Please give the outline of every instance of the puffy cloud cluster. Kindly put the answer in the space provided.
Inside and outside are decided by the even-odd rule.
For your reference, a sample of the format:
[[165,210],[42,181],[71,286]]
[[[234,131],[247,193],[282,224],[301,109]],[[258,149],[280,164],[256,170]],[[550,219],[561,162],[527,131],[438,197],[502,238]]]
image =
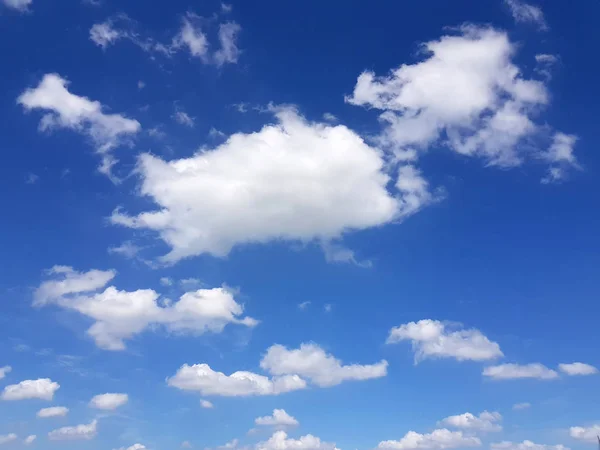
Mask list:
[[[565,145],[565,133],[556,133],[550,150],[531,151],[531,146],[521,145],[527,141],[544,134],[545,127],[535,125],[533,115],[548,103],[549,96],[544,82],[523,77],[520,70],[512,61],[515,50],[506,33],[489,28],[463,26],[458,35],[447,35],[423,45],[424,60],[414,64],[403,64],[386,76],[377,76],[371,72],[364,72],[358,78],[353,94],[346,99],[349,103],[383,111],[379,117],[385,128],[379,140],[384,146],[392,149],[399,158],[409,160],[417,159],[420,152],[433,146],[449,148],[462,155],[482,157],[488,165],[508,167],[518,165],[528,158],[548,160],[561,178],[569,167],[578,167],[572,152],[574,137]],[[508,0],[519,12],[519,18],[532,8],[515,0]],[[558,142],[563,156],[558,160],[555,148]],[[566,157],[565,146],[570,148],[570,157]]]
[[9,385],[4,388],[0,397],[3,400],[9,401],[31,399],[52,400],[56,391],[60,388],[60,385],[48,378],[42,378],[44,379],[28,380],[24,380],[17,384]]
[[279,427],[296,426],[299,424],[298,420],[291,416],[283,409],[274,409],[271,416],[267,416],[259,417],[255,419],[255,424],[261,426],[270,426]]
[[596,424],[588,427],[582,427],[578,426],[570,428],[569,433],[572,438],[592,443],[596,442],[597,438],[600,434],[600,424]]
[[91,139],[102,158],[102,163],[99,170],[108,176],[112,176],[111,169],[116,160],[110,152],[116,147],[125,143],[142,128],[137,120],[130,119],[122,115],[103,112],[104,106],[99,102],[71,93],[68,89],[69,81],[54,73],[45,74],[37,87],[25,90],[16,101],[28,111],[38,109],[47,112],[42,118],[39,125],[40,130],[44,131],[56,128],[66,128],[82,133]]
[[338,450],[334,443],[323,442],[320,438],[310,434],[303,436],[298,439],[289,438],[286,432],[282,431],[276,431],[269,439],[256,445],[256,450]]
[[478,437],[464,435],[462,431],[451,431],[447,429],[437,429],[427,434],[421,434],[410,430],[401,440],[393,440],[383,441],[378,444],[378,449],[411,450],[439,450],[459,448],[476,447],[481,446],[481,441]]
[[441,421],[441,424],[445,426],[480,432],[497,432],[502,430],[502,426],[498,423],[502,420],[502,415],[497,412],[492,412],[484,411],[478,417],[468,412],[460,415],[456,415],[447,417]]
[[64,308],[76,311],[94,320],[94,324],[88,329],[88,333],[100,348],[111,350],[124,350],[126,340],[154,326],[161,326],[172,332],[201,334],[208,332],[220,333],[229,323],[252,327],[258,322],[250,317],[241,317],[244,307],[235,301],[232,293],[225,288],[201,289],[184,293],[177,302],[172,303],[153,290],[121,291],[111,285],[100,292],[96,292],[109,282],[115,275],[115,271],[101,271],[77,272],[70,268],[64,268],[57,271],[55,267],[50,275],[57,275],[58,279],[44,281],[36,292],[34,305],[54,304]]
[[308,122],[292,108],[280,108],[275,111],[277,123],[250,134],[236,133],[215,149],[204,149],[192,157],[168,161],[146,153],[139,158],[138,171],[142,179],[140,193],[156,203],[157,209],[131,216],[116,210],[111,217],[113,223],[133,228],[155,230],[172,251],[162,258],[166,262],[175,262],[183,258],[206,253],[223,257],[236,245],[267,242],[277,240],[309,242],[315,240],[326,242],[340,238],[346,231],[367,229],[401,219],[415,212],[431,200],[427,184],[415,168],[402,168],[397,177],[395,190],[389,193],[387,186],[390,180],[382,152],[366,144],[360,136],[344,126]]
[[468,329],[451,331],[443,322],[428,319],[411,322],[392,328],[389,333],[386,343],[391,344],[407,340],[412,342],[416,362],[429,358],[453,358],[460,361],[467,360],[481,361],[493,359],[503,356],[500,346],[495,342],[491,341],[477,329]]

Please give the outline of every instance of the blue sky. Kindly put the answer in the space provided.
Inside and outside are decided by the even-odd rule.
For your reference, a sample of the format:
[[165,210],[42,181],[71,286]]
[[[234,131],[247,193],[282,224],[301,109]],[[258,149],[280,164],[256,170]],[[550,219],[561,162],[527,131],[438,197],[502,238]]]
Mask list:
[[0,140],[6,162],[0,166],[2,220],[0,299],[0,448],[159,450],[169,448],[264,450],[398,449],[579,450],[595,446],[600,423],[595,395],[599,387],[597,307],[600,258],[597,132],[593,118],[600,92],[593,58],[600,32],[596,24],[600,5],[594,1],[524,3],[519,0],[391,2],[199,2],[83,1],[1,0]]

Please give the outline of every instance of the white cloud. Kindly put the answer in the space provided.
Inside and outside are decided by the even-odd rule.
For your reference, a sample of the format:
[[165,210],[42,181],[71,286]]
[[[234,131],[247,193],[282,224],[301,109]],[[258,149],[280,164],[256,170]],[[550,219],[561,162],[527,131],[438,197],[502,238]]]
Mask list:
[[171,278],[167,277],[161,277],[160,280],[160,284],[163,286],[171,286],[173,285],[173,281]]
[[48,378],[43,379],[29,380],[19,382],[21,383],[5,386],[0,399],[7,401],[30,399],[52,400],[55,392],[60,388],[60,385]]
[[[412,194],[400,180],[403,190],[388,192],[387,188],[390,178],[384,171],[385,162],[380,151],[367,145],[359,136],[344,126],[308,122],[290,107],[276,110],[277,123],[252,134],[235,133],[224,143],[212,150],[204,150],[191,157],[168,162],[149,154],[140,156],[138,171],[142,177],[141,194],[150,198],[158,205],[158,209],[130,217],[116,209],[111,218],[113,223],[129,227],[155,230],[171,248],[171,252],[163,257],[163,262],[172,263],[184,258],[205,253],[223,257],[236,245],[267,242],[276,240],[309,242],[314,240],[329,241],[341,237],[345,232],[369,228],[399,220],[416,211]],[[421,197],[422,186],[411,176],[411,185],[416,186]]]
[[0,367],[0,380],[5,378],[6,375],[12,371],[12,367],[10,366],[3,366],[5,367]]
[[115,254],[120,255],[128,259],[134,259],[143,248],[135,244],[131,241],[124,241],[120,246],[116,247],[112,247],[108,248],[108,254]]
[[214,56],[215,64],[220,67],[226,63],[237,63],[239,56],[241,52],[237,46],[237,38],[242,28],[237,23],[233,22],[228,22],[230,23],[221,24],[219,28],[218,37],[220,44],[220,49],[215,52]]
[[36,439],[37,436],[35,435],[29,435],[24,439],[24,443],[25,445],[29,445],[33,443]]
[[298,308],[301,310],[305,310],[311,303],[310,301],[305,301],[298,304]]
[[580,440],[592,443],[596,442],[597,438],[600,434],[600,424],[596,424],[589,427],[571,427],[569,431],[571,437]]
[[97,435],[97,420],[93,420],[90,424],[79,424],[81,425],[63,427],[49,432],[47,437],[51,440],[59,441],[62,440],[91,440]]
[[281,431],[276,431],[267,441],[258,443],[256,446],[256,450],[338,450],[334,443],[329,443],[321,441],[318,437],[309,434],[301,437],[298,439],[288,438],[287,432]]
[[178,370],[174,376],[167,379],[168,385],[184,390],[197,391],[204,395],[229,396],[252,396],[275,395],[306,388],[306,382],[297,375],[291,375],[269,378],[265,376],[245,371],[238,371],[228,375],[212,370],[208,364],[197,364],[190,366],[185,364]]
[[410,430],[401,440],[397,441],[393,440],[383,441],[379,443],[377,448],[382,449],[413,450],[439,450],[459,448],[476,447],[481,446],[481,442],[479,438],[472,436],[465,436],[462,431],[458,431],[454,432],[446,429],[437,429],[428,434],[421,434]]
[[255,419],[255,424],[261,426],[267,426],[282,427],[295,426],[299,425],[298,420],[291,416],[283,409],[274,409],[271,416],[267,416],[259,417]]
[[574,147],[578,139],[576,135],[570,135],[563,133],[555,133],[551,144],[547,152],[540,154],[541,158],[548,162],[550,165],[547,175],[541,181],[545,184],[559,181],[564,179],[568,170],[572,168],[581,169],[581,168],[574,154]]
[[531,407],[531,403],[527,402],[523,402],[521,403],[517,403],[513,405],[512,409],[516,411],[521,410],[529,409]]
[[364,380],[383,377],[387,375],[387,361],[383,360],[378,363],[370,365],[362,365],[356,364],[344,365],[332,355],[328,354],[316,344],[301,344],[300,348],[289,350],[281,345],[274,345],[269,348],[260,363],[261,368],[276,376],[295,374],[307,379],[321,387],[333,386],[348,380]]
[[551,445],[537,444],[528,440],[519,443],[507,441],[503,441],[498,443],[490,443],[490,450],[571,450],[563,445]]
[[243,307],[235,301],[232,293],[225,288],[202,289],[184,293],[175,304],[160,298],[160,294],[150,289],[131,291],[121,291],[113,286],[107,287],[104,291],[85,295],[68,295],[97,288],[108,282],[108,274],[115,275],[112,271],[104,272],[104,277],[92,276],[93,282],[89,282],[89,274],[96,271],[92,271],[82,274],[73,271],[69,267],[69,273],[76,273],[76,279],[82,278],[86,281],[82,283],[72,283],[67,286],[47,281],[41,285],[50,286],[42,290],[44,303],[51,302],[63,308],[74,310],[94,320],[94,324],[88,329],[88,333],[100,348],[111,350],[124,350],[126,340],[154,326],[162,326],[171,332],[201,334],[207,332],[219,333],[229,324],[237,324],[251,327],[259,323],[250,317],[240,317],[243,313]]
[[186,112],[179,110],[177,110],[173,115],[173,119],[179,123],[186,126],[190,127],[194,127],[195,125],[195,119],[187,114]]
[[544,134],[547,128],[536,125],[532,119],[548,102],[549,96],[544,82],[523,78],[520,69],[511,61],[517,47],[510,42],[506,33],[489,28],[463,26],[458,35],[447,35],[423,45],[424,60],[415,64],[403,64],[386,76],[377,77],[373,72],[364,72],[358,78],[353,94],[345,99],[353,104],[381,110],[380,119],[383,125],[383,132],[379,137],[380,144],[394,152],[397,159],[416,160],[421,152],[430,148],[448,148],[462,155],[482,157],[487,164],[506,167],[519,165],[526,159],[539,160],[540,150],[532,150],[527,140]]
[[43,418],[62,417],[66,416],[69,411],[69,409],[65,407],[61,406],[53,406],[55,407],[41,408],[37,413],[37,418]]
[[505,0],[505,4],[508,6],[515,21],[519,23],[531,23],[537,26],[541,31],[549,30],[545,20],[543,12],[541,8],[524,2],[520,0]]
[[122,447],[119,449],[117,450],[144,450],[147,448],[143,444],[137,443],[125,448],[126,447]]
[[103,410],[114,410],[126,404],[129,399],[127,394],[119,393],[107,393],[101,394],[95,396],[90,400],[89,405],[90,407]]
[[497,432],[502,430],[502,426],[498,423],[502,420],[501,414],[497,412],[492,412],[484,411],[478,417],[468,412],[460,415],[448,416],[439,423],[444,426],[482,432]]
[[213,403],[207,400],[203,399],[201,399],[200,402],[201,407],[206,409],[210,409],[214,408],[214,407]]
[[186,46],[192,56],[206,59],[208,51],[208,42],[206,36],[199,26],[193,24],[192,20],[195,16],[188,14],[188,16],[183,19],[181,29],[178,34],[173,40],[173,46],[176,47]]
[[539,363],[531,363],[526,365],[510,364],[505,364],[487,367],[483,371],[483,375],[498,380],[519,379],[523,379],[527,378],[548,380],[558,378],[558,373],[555,371]]
[[556,55],[548,54],[536,54],[535,56],[536,64],[535,71],[540,74],[544,76],[548,80],[550,80],[552,76],[552,67],[560,60]]
[[225,13],[230,13],[233,9],[233,8],[231,4],[221,3],[221,12],[227,14]]
[[6,444],[11,442],[17,439],[17,435],[13,433],[9,433],[11,434],[4,435],[0,435],[0,445]]
[[32,3],[32,0],[2,0],[2,3],[7,7],[16,10],[20,12],[27,12]]
[[34,294],[34,305],[39,306],[43,305],[67,295],[94,291],[104,286],[114,278],[117,273],[113,270],[109,270],[105,271],[93,269],[87,272],[77,272],[72,267],[66,266],[54,266],[46,272],[51,276],[56,276],[56,279],[44,281],[36,290]]
[[571,376],[578,376],[593,375],[599,372],[597,368],[588,364],[583,363],[579,362],[567,364],[559,364],[559,370],[564,373]]
[[[50,73],[45,75],[37,87],[29,88],[22,93],[17,100],[27,111],[38,109],[47,111],[40,121],[39,129],[43,131],[55,128],[65,128],[74,130],[84,134],[92,140],[98,153],[102,155],[102,163],[99,170],[107,176],[111,176],[111,168],[117,162],[109,152],[116,147],[124,143],[141,129],[140,123],[136,120],[130,119],[118,114],[108,114],[103,112],[103,105],[99,102],[71,93],[67,88],[69,82],[57,74]],[[113,176],[113,181],[117,180]]]
[[105,49],[112,44],[118,40],[127,36],[123,31],[114,28],[112,21],[108,20],[102,23],[94,24],[90,30],[90,39],[99,46]]
[[138,89],[140,90],[145,88],[146,84],[144,81],[140,80],[139,80],[137,84]]
[[415,322],[410,322],[391,329],[386,342],[391,344],[407,340],[411,341],[415,356],[415,362],[429,358],[454,358],[460,361],[468,360],[481,361],[493,359],[503,356],[499,346],[496,342],[491,341],[477,329],[464,329],[453,331],[447,329],[447,325],[439,321],[428,319]]
[[26,184],[34,184],[38,182],[40,177],[36,174],[32,173],[28,173],[25,179]]

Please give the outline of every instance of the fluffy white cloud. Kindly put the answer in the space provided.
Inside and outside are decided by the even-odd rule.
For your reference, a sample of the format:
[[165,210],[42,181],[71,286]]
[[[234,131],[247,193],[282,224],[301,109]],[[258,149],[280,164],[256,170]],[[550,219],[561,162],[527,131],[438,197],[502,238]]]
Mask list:
[[90,400],[89,405],[90,407],[103,410],[114,410],[124,405],[128,402],[128,395],[121,393],[107,393],[101,394],[95,396]]
[[312,344],[301,344],[300,348],[290,350],[281,345],[274,345],[269,348],[261,361],[260,366],[273,375],[286,375],[295,374],[307,379],[319,386],[324,387],[333,386],[348,380],[364,380],[386,376],[388,363],[384,360],[372,365],[362,365],[356,364],[344,365],[332,355],[328,354],[317,345]]
[[533,379],[541,379],[546,380],[555,379],[559,376],[557,372],[539,363],[531,363],[526,365],[510,364],[505,364],[487,367],[483,371],[483,375],[497,380],[520,379],[530,378]]
[[24,443],[25,445],[29,445],[33,443],[36,439],[37,436],[35,435],[29,435],[24,439]]
[[2,0],[2,3],[7,7],[16,10],[20,12],[24,12],[28,11],[29,8],[32,3],[32,0]]
[[99,170],[106,175],[111,176],[111,168],[116,162],[110,151],[123,143],[138,132],[141,128],[140,122],[118,114],[108,114],[103,112],[103,105],[99,102],[72,93],[67,89],[68,81],[57,74],[51,73],[45,75],[37,87],[25,90],[16,101],[29,111],[37,108],[46,112],[39,124],[40,130],[49,130],[55,128],[66,128],[80,132],[89,137],[95,145],[98,153],[102,155],[102,163]]
[[505,0],[505,3],[509,8],[515,21],[521,23],[531,23],[537,26],[541,30],[547,30],[548,28],[543,12],[539,7],[526,3],[520,0]]
[[90,424],[79,424],[81,425],[63,427],[49,432],[47,437],[51,440],[59,441],[60,440],[91,440],[97,435],[97,420],[93,420]]
[[66,416],[69,411],[69,409],[65,407],[59,406],[43,408],[37,412],[37,417],[42,418],[62,417]]
[[400,441],[393,440],[383,441],[379,443],[377,448],[382,449],[415,450],[419,449],[426,450],[438,450],[481,446],[481,442],[479,438],[472,436],[465,436],[462,431],[458,431],[454,432],[447,429],[437,429],[428,434],[421,434],[410,430]]
[[592,443],[597,441],[597,438],[600,434],[600,424],[596,424],[589,427],[571,427],[569,431],[571,437],[576,439],[586,441]]
[[564,373],[568,375],[574,376],[578,376],[593,375],[599,372],[597,368],[588,364],[583,363],[579,362],[571,363],[568,364],[564,363],[559,365],[559,370]]
[[228,375],[212,370],[208,364],[196,364],[192,366],[185,364],[178,370],[174,376],[167,379],[168,385],[184,390],[197,391],[204,395],[233,396],[252,396],[275,395],[306,388],[306,382],[297,375],[291,375],[269,378],[265,376],[245,371],[238,371]]
[[60,385],[48,378],[43,379],[29,380],[24,380],[17,384],[6,386],[2,392],[1,399],[9,401],[16,400],[33,399],[52,400],[55,392],[60,388]]
[[386,342],[391,344],[407,340],[412,342],[416,362],[428,358],[454,358],[460,361],[467,360],[481,361],[493,359],[503,356],[499,346],[496,342],[491,341],[477,329],[467,329],[452,331],[442,322],[428,319],[415,322],[410,322],[391,329]]
[[17,439],[17,435],[13,433],[9,433],[11,434],[4,435],[0,435],[0,445],[6,444],[11,442]]
[[76,274],[67,284],[62,284],[66,280],[46,281],[39,288],[41,304],[52,303],[64,308],[74,310],[94,320],[94,324],[89,328],[88,333],[100,348],[111,350],[124,350],[126,340],[154,326],[162,326],[172,332],[201,334],[207,332],[219,333],[229,324],[237,324],[251,327],[259,323],[250,317],[241,317],[244,307],[235,301],[232,292],[224,288],[202,289],[184,293],[177,302],[173,303],[165,299],[161,299],[158,293],[150,289],[131,291],[120,291],[113,286],[107,287],[104,291],[86,295],[71,295],[103,287],[114,276],[114,272],[90,271],[84,274],[75,272],[70,267],[68,273]]
[[298,439],[288,438],[287,432],[281,431],[276,431],[267,441],[258,443],[256,446],[256,450],[338,450],[334,443],[329,443],[321,441],[318,437],[309,434],[301,437]]
[[[211,150],[204,150],[191,157],[168,162],[147,153],[139,158],[138,171],[142,178],[140,192],[158,204],[158,209],[131,216],[115,211],[111,218],[113,223],[133,228],[155,230],[171,248],[171,252],[162,258],[166,262],[174,262],[186,257],[207,253],[225,257],[235,245],[279,240],[308,242],[313,240],[328,241],[341,237],[347,231],[365,229],[398,220],[416,211],[428,197],[423,194],[426,184],[415,171],[403,171],[397,184],[400,188],[391,193],[386,189],[391,177],[384,170],[385,163],[381,152],[369,146],[356,134],[344,126],[308,122],[290,107],[276,110],[277,123],[251,134],[235,133],[226,142]],[[410,176],[406,183],[401,179]]]
[[502,426],[498,423],[502,421],[502,415],[497,412],[492,412],[484,411],[478,417],[468,412],[460,415],[448,416],[439,423],[444,426],[482,432],[497,432],[502,430]]
[[581,170],[581,167],[574,154],[574,147],[578,139],[576,135],[570,135],[563,133],[555,133],[551,144],[547,152],[541,154],[540,156],[550,164],[547,175],[542,180],[542,184],[550,183],[559,181],[564,179],[568,170],[573,168]]
[[6,375],[12,371],[12,367],[10,366],[3,366],[5,367],[0,367],[0,380],[2,380]]
[[544,134],[545,127],[538,127],[532,119],[548,101],[547,89],[543,82],[524,78],[519,69],[512,61],[516,48],[509,40],[507,34],[490,28],[463,26],[459,35],[447,35],[423,45],[424,60],[414,64],[403,64],[386,76],[378,77],[373,72],[364,72],[358,78],[353,94],[346,99],[350,103],[383,111],[379,117],[384,127],[378,142],[393,151],[398,159],[415,160],[420,152],[430,147],[447,148],[466,156],[480,156],[488,165],[513,166],[532,156],[535,161],[543,151],[532,151],[530,145],[521,145],[527,138]]
[[531,406],[532,405],[528,402],[523,402],[521,403],[517,403],[513,405],[512,409],[516,411],[520,410],[524,410],[530,408]]
[[519,443],[507,441],[503,441],[498,443],[490,443],[490,450],[571,450],[563,445],[553,445],[537,444],[528,440]]
[[115,277],[116,273],[113,269],[105,271],[93,269],[87,272],[77,272],[72,267],[66,266],[55,266],[47,271],[48,275],[55,276],[55,278],[41,283],[34,293],[34,306],[40,306],[69,294],[76,294],[94,291],[103,287]]
[[298,420],[291,416],[283,409],[274,409],[271,416],[267,416],[259,417],[255,419],[255,424],[261,426],[273,426],[278,427],[295,426],[299,425]]
[[206,409],[210,409],[214,408],[214,407],[213,403],[205,399],[201,399],[200,402],[201,407]]
[[181,29],[178,34],[173,40],[173,44],[175,47],[186,46],[192,56],[205,59],[207,57],[208,49],[208,43],[206,35],[202,31],[199,26],[192,23],[192,20],[196,17],[192,15],[189,15],[183,19]]
[[90,30],[90,39],[99,46],[104,49],[111,45],[116,41],[121,38],[125,37],[125,33],[122,31],[114,28],[111,21],[107,21],[102,23],[94,24]]
[[233,22],[228,22],[230,23],[221,24],[219,28],[218,37],[220,44],[220,48],[214,53],[214,61],[217,66],[221,66],[227,63],[237,63],[239,56],[241,52],[237,45],[237,38],[242,28],[237,23]]

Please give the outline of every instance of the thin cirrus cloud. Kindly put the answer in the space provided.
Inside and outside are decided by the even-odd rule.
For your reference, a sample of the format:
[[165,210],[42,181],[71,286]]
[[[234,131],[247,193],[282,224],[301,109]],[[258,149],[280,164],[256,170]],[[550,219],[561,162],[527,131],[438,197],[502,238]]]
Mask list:
[[17,384],[9,385],[4,388],[0,396],[1,399],[7,401],[24,400],[31,399],[52,400],[56,391],[60,388],[60,385],[48,378],[42,378],[44,379],[28,380],[21,381]]
[[89,402],[89,406],[96,409],[107,410],[114,410],[126,404],[129,399],[127,394],[119,393],[107,393],[94,396]]
[[78,272],[69,267],[59,266],[61,270],[53,269],[47,274],[54,278],[43,282],[34,294],[34,306],[55,305],[68,310],[73,310],[95,321],[86,333],[94,339],[97,346],[103,349],[116,351],[126,349],[125,341],[151,328],[161,326],[170,331],[182,333],[201,334],[209,332],[220,333],[229,323],[250,327],[256,326],[259,322],[248,316],[242,317],[244,307],[235,300],[232,292],[225,288],[201,289],[184,293],[177,302],[171,303],[161,298],[160,294],[151,289],[142,289],[134,291],[122,291],[113,286],[109,286],[99,291],[115,277],[116,271],[91,270],[86,272]]
[[447,417],[440,422],[440,425],[454,428],[458,428],[475,432],[497,432],[502,431],[502,427],[500,423],[502,420],[502,415],[497,412],[492,412],[484,411],[477,416],[469,412],[462,414]]
[[460,329],[454,330],[449,326],[437,320],[426,319],[415,322],[410,322],[391,329],[386,342],[392,344],[410,340],[415,354],[415,363],[425,359],[446,358],[453,358],[460,361],[470,360],[477,361],[483,361],[495,359],[504,356],[498,344],[490,340],[477,329]]
[[240,133],[233,135],[224,143],[211,150],[206,150],[188,158],[170,161],[148,154],[140,155],[137,170],[141,178],[140,193],[156,202],[157,208],[131,217],[117,208],[111,218],[111,223],[135,229],[148,229],[156,232],[172,250],[161,259],[166,263],[173,263],[185,258],[207,253],[219,257],[227,256],[233,247],[244,244],[263,243],[275,240],[311,242],[329,242],[340,238],[346,231],[365,229],[406,218],[433,200],[427,184],[417,169],[394,170],[395,186],[393,192],[388,192],[387,186],[391,179],[384,169],[386,165],[379,150],[364,143],[362,138],[345,126],[309,122],[291,107],[273,108],[277,123],[263,127],[260,131],[248,134]]
[[437,429],[427,434],[421,434],[414,431],[409,431],[404,437],[399,440],[389,440],[380,442],[377,447],[378,449],[407,450],[440,450],[460,448],[477,447],[482,445],[481,441],[478,437],[465,435],[462,431],[453,431],[444,428]]
[[117,162],[111,152],[114,148],[129,143],[132,137],[140,131],[141,125],[137,120],[131,119],[119,114],[103,112],[104,106],[99,102],[70,92],[68,88],[69,82],[58,74],[54,73],[45,74],[37,87],[27,89],[18,97],[17,101],[26,111],[39,110],[46,112],[39,123],[39,130],[44,131],[60,128],[70,129],[83,134],[89,138],[96,148],[97,153],[101,155],[102,162],[99,168],[100,172],[110,177],[114,182],[119,180],[113,176],[111,169]]
[[63,441],[86,440],[90,440],[96,437],[97,433],[97,420],[94,420],[88,424],[82,424],[74,426],[69,426],[63,427],[53,430],[48,433],[48,439],[54,441]]

